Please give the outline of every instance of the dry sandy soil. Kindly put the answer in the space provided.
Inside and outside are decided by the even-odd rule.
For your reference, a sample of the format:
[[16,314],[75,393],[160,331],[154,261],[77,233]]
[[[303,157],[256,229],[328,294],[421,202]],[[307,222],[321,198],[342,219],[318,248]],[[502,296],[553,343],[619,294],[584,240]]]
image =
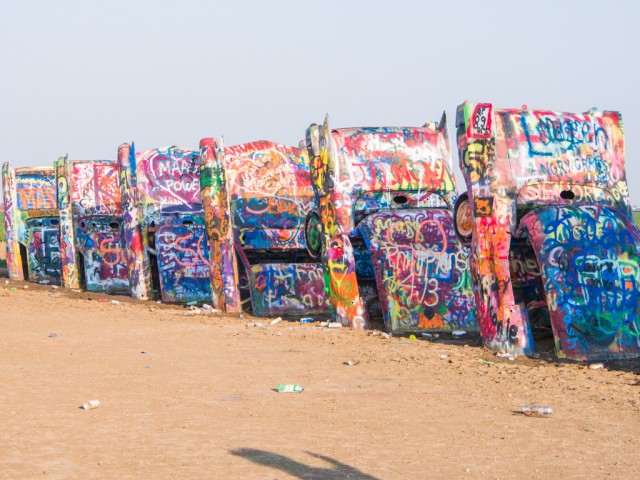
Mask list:
[[[360,332],[285,321],[267,328],[246,327],[253,317],[212,315],[186,316],[184,308],[52,288],[0,279],[0,478],[217,479],[257,479],[592,478],[640,478],[640,362],[612,362],[599,371],[581,365],[558,362],[549,353],[540,359],[501,360],[479,346],[478,338],[470,335],[459,341],[446,336],[434,342],[397,338],[385,339]],[[526,403],[551,405],[556,411],[550,418],[527,417],[518,412]],[[306,388],[301,394],[276,393],[278,383],[296,383]],[[97,409],[86,411],[78,407],[92,398],[101,401]]]

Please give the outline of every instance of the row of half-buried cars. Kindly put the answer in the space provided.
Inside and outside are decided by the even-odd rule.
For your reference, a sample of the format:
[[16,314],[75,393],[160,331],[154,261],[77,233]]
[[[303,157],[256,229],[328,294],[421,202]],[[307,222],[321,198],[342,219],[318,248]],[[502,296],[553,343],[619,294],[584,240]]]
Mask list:
[[207,302],[226,312],[239,312],[249,300],[255,316],[330,313],[334,320],[358,329],[380,324],[393,333],[480,329],[484,344],[496,350],[529,355],[535,352],[534,331],[553,331],[557,356],[578,360],[631,358],[640,354],[639,324],[640,233],[632,220],[625,174],[622,122],[618,113],[594,111],[581,115],[525,109],[496,110],[491,104],[465,103],[458,108],[456,121],[459,158],[469,191],[458,198],[445,119],[419,127],[331,128],[328,123],[308,127],[305,141],[297,148],[264,141],[226,147],[217,139],[202,139],[199,151],[171,146],[140,152],[127,143],[118,149],[118,161],[76,161],[60,158],[53,168],[3,168],[9,272],[12,278],[56,282],[58,278],[65,287],[117,293],[172,303]]

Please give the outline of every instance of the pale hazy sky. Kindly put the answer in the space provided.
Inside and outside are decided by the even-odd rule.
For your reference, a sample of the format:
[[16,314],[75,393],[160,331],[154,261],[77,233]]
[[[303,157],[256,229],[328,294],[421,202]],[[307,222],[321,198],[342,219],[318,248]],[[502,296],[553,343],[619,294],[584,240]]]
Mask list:
[[640,203],[640,26],[640,2],[607,0],[469,1],[332,1],[199,1],[195,0],[27,1],[0,0],[0,120],[1,162],[9,161],[15,166],[50,164],[65,152],[73,159],[115,158],[118,144],[134,140],[140,149],[176,144],[196,148],[201,137],[224,135],[227,145],[262,139],[297,145],[310,122],[320,122],[328,111],[333,126],[422,125],[426,119],[439,120],[444,109],[449,116],[449,131],[453,141],[455,109],[464,99],[493,102],[498,109],[523,106],[582,113],[592,107],[622,111],[627,141],[627,176],[633,203]]

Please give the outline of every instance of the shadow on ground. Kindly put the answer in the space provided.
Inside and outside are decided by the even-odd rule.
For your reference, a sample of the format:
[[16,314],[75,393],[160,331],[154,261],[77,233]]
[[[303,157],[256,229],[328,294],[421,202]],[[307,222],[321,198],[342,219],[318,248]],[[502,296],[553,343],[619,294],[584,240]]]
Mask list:
[[254,463],[280,470],[301,479],[336,480],[350,479],[367,480],[378,480],[378,478],[367,474],[355,468],[337,461],[329,457],[310,452],[305,453],[316,458],[321,459],[332,466],[326,467],[318,467],[306,465],[290,458],[277,454],[261,450],[242,448],[230,451],[232,454],[246,459]]

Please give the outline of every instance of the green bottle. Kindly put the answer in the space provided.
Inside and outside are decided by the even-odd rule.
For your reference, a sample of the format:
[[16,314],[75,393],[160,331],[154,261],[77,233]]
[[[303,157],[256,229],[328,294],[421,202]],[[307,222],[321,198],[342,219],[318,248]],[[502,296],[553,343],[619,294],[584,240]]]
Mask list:
[[298,393],[303,392],[304,389],[301,386],[292,384],[279,384],[277,388],[278,392],[291,393]]

